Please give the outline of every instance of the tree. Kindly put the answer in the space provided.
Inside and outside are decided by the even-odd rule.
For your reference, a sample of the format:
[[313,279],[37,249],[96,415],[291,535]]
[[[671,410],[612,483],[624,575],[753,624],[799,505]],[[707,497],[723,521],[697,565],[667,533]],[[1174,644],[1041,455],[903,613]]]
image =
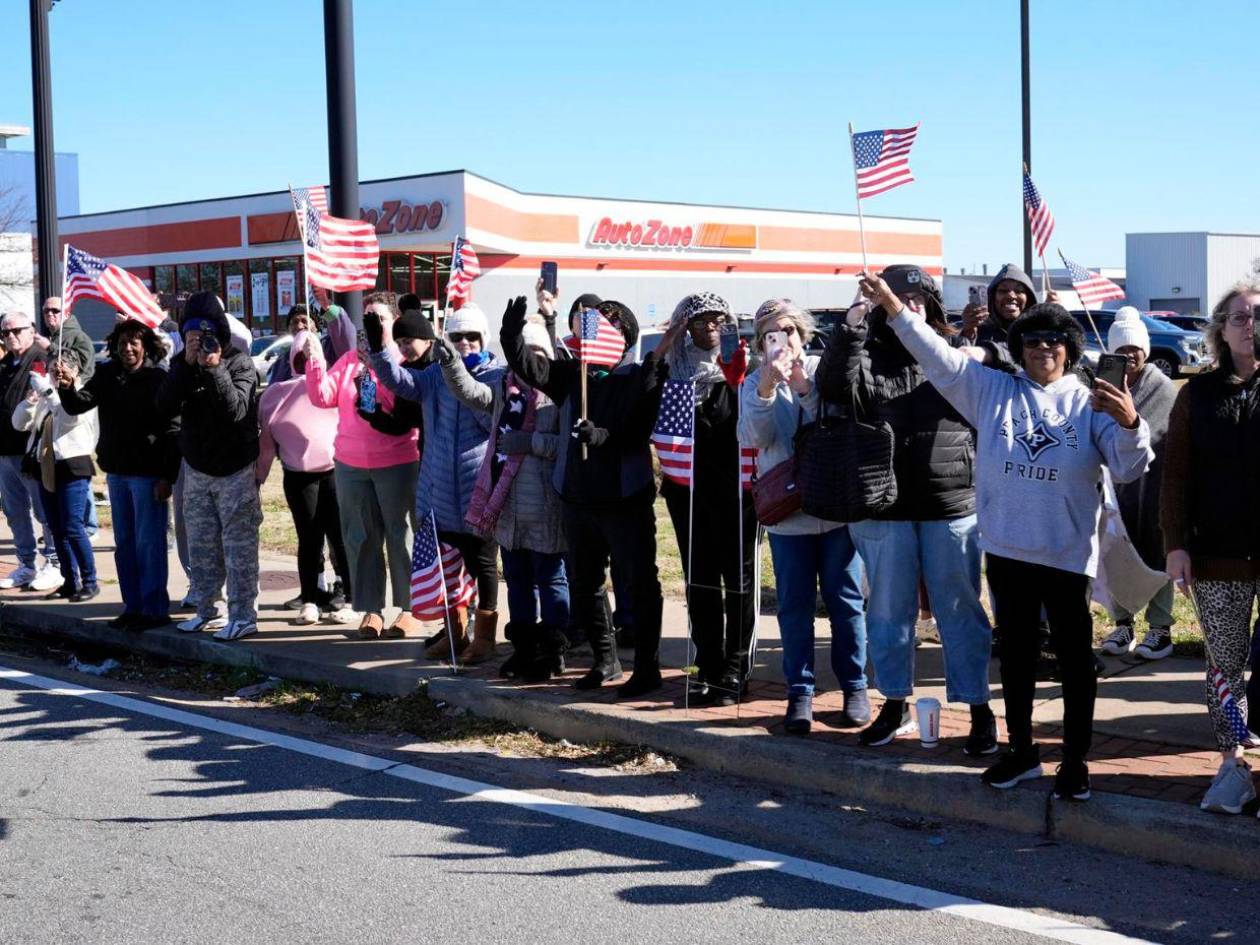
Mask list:
[[34,266],[32,254],[32,240],[30,228],[30,210],[20,191],[13,185],[0,185],[0,310],[12,306],[27,308],[32,304],[24,299],[33,299],[33,284]]

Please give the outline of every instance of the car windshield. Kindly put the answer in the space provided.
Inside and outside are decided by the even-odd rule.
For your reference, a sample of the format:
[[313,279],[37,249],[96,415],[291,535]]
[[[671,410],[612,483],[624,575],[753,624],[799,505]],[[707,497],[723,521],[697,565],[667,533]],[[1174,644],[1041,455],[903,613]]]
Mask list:
[[1143,315],[1143,321],[1149,329],[1161,331],[1177,331],[1186,330],[1179,326],[1174,324],[1148,315]]
[[252,357],[260,354],[268,348],[275,340],[274,336],[265,336],[254,339],[251,344],[250,353]]

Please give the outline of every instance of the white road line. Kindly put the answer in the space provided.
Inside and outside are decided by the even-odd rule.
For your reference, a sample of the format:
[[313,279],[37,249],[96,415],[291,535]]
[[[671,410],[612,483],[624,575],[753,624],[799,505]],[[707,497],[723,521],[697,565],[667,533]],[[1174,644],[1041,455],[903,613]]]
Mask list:
[[774,871],[882,899],[1076,945],[1152,945],[1149,941],[1008,907],[999,906],[922,887],[894,881],[697,833],[473,780],[452,776],[420,767],[178,709],[0,666],[0,678],[32,686],[55,695],[69,696],[195,728],[271,746],[365,770],[377,772],[477,800],[513,806],[564,820],[731,861],[737,865]]

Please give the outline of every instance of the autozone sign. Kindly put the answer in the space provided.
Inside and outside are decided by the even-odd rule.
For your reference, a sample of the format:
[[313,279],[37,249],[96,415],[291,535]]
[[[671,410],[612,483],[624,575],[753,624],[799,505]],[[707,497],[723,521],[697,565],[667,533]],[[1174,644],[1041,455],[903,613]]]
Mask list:
[[377,235],[383,235],[439,229],[446,217],[446,204],[438,199],[426,204],[414,204],[401,200],[386,200],[377,208],[361,208],[361,220],[374,224]]
[[642,221],[615,221],[609,217],[603,217],[594,224],[588,241],[589,245],[597,246],[668,248],[687,248],[692,246],[695,235],[695,227],[691,225],[680,226],[672,225],[658,219],[650,219]]

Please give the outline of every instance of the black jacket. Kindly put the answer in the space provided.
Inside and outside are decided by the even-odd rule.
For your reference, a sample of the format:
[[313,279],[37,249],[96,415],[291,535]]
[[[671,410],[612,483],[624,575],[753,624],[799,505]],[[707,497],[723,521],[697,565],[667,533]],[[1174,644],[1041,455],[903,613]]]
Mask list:
[[180,459],[178,444],[179,421],[158,411],[157,392],[168,374],[150,361],[133,373],[126,372],[117,360],[110,360],[99,367],[96,373],[80,388],[64,388],[59,391],[60,401],[67,413],[77,415],[98,408],[100,434],[96,451],[99,465],[105,472],[119,475],[153,477],[173,483],[178,475]]
[[0,359],[0,456],[17,456],[26,454],[29,432],[18,431],[13,427],[11,418],[15,409],[24,399],[28,391],[31,365],[44,357],[44,349],[33,343],[21,358],[16,358],[6,355]]
[[509,364],[522,382],[547,394],[560,408],[559,428],[565,445],[559,450],[552,483],[565,501],[584,506],[613,505],[634,498],[650,504],[656,492],[649,438],[656,421],[663,383],[668,373],[665,363],[653,353],[641,364],[623,364],[611,372],[587,366],[587,418],[596,426],[606,429],[610,435],[604,445],[589,447],[587,460],[581,458],[581,444],[568,433],[580,416],[581,362],[575,359],[553,360],[529,350],[520,334],[524,321],[507,315],[502,326],[500,340]]
[[183,354],[175,358],[157,393],[157,406],[166,417],[180,416],[179,449],[190,467],[206,475],[223,476],[235,473],[257,459],[259,452],[259,430],[257,416],[257,373],[249,355],[233,346],[223,346],[220,364],[212,369],[189,364]]
[[893,465],[898,487],[897,502],[877,517],[884,520],[929,521],[959,518],[975,512],[974,467],[976,434],[927,380],[921,368],[896,337],[878,310],[868,323],[855,328],[843,323],[834,327],[815,378],[821,397],[830,406],[847,406],[856,392],[860,418],[889,423],[895,436]]

